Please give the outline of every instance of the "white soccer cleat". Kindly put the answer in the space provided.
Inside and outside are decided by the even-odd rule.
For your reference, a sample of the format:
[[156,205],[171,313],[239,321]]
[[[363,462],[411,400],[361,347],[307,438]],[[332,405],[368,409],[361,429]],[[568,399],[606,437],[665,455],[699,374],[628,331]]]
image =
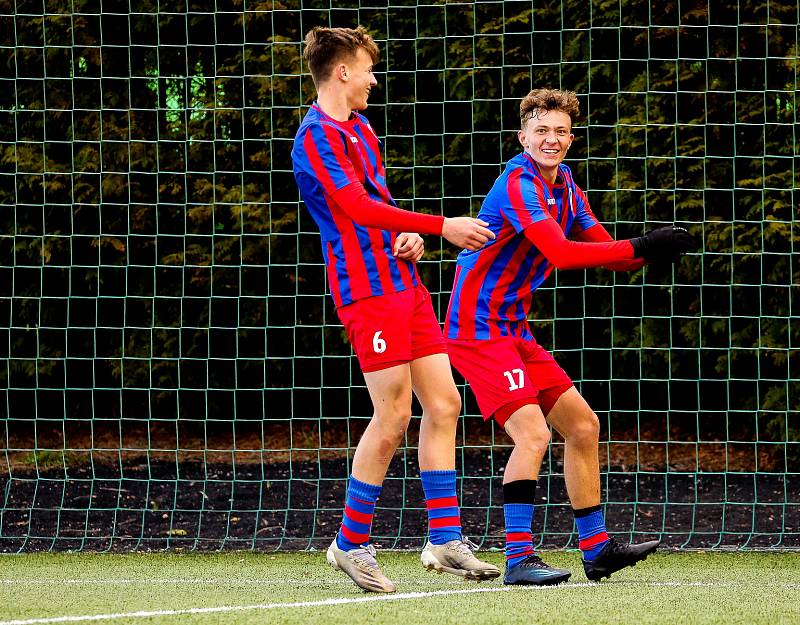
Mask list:
[[463,577],[468,580],[480,581],[500,577],[500,570],[491,564],[485,563],[477,559],[472,552],[478,546],[464,537],[460,539],[453,540],[441,545],[434,545],[428,541],[421,554],[421,562],[427,570],[435,570],[440,573],[445,572]]
[[344,572],[353,580],[356,585],[368,592],[387,593],[392,593],[396,591],[396,586],[381,572],[375,557],[376,551],[372,545],[365,545],[349,551],[345,551],[339,548],[335,538],[327,550],[326,558],[329,564],[336,569]]

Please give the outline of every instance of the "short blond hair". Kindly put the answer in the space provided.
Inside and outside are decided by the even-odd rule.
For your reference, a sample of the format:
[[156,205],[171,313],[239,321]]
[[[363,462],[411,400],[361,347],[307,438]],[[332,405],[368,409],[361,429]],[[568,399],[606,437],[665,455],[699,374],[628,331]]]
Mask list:
[[576,122],[580,111],[578,99],[575,92],[555,89],[542,88],[530,91],[520,104],[520,121],[523,128],[528,120],[540,111],[560,111],[569,115],[572,125]]
[[375,65],[379,59],[379,48],[364,27],[360,26],[354,29],[344,28],[314,27],[306,36],[303,57],[307,62],[315,84],[319,85],[329,78],[335,64],[339,61],[352,58],[359,48],[363,48],[370,56]]

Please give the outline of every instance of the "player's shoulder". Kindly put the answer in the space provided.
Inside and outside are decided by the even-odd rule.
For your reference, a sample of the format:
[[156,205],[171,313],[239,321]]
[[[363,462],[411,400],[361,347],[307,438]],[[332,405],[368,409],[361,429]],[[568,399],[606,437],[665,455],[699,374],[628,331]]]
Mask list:
[[536,168],[531,157],[523,152],[510,159],[507,163],[506,170],[508,174],[519,178],[521,182],[533,183],[538,180],[536,172]]
[[525,175],[527,169],[524,154],[520,154],[507,161],[503,170],[499,177],[497,179],[495,185],[506,186],[511,178],[516,178]]
[[311,107],[303,119],[296,133],[292,152],[294,158],[303,158],[306,151],[305,142],[310,132],[317,150],[321,149],[325,144],[331,144],[332,140],[336,135],[330,133],[332,131],[340,135],[343,142],[346,138],[343,132],[337,125],[320,113],[316,107]]
[[507,167],[508,177],[513,178],[517,181],[521,189],[527,192],[538,194],[543,193],[543,185],[536,172],[532,159],[523,152],[508,161]]
[[507,161],[505,171],[511,173],[516,171],[521,170],[525,171],[529,166],[529,161],[524,152],[522,152]]
[[496,179],[488,193],[483,206],[493,206],[499,202],[503,203],[507,200],[509,192],[509,187],[512,180],[517,180],[525,170],[524,158],[519,157],[523,155],[518,155],[507,161],[502,171]]
[[311,107],[307,112],[301,121],[301,123],[298,128],[295,135],[295,150],[297,148],[311,128],[314,125],[318,122],[319,115],[315,108]]

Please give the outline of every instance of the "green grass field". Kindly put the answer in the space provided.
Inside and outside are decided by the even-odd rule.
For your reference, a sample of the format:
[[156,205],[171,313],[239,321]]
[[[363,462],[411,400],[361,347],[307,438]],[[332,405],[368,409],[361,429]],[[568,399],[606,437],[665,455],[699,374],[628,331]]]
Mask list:
[[[340,623],[465,625],[522,623],[575,624],[649,623],[792,624],[800,623],[800,553],[660,553],[598,585],[585,581],[577,552],[557,552],[544,554],[549,563],[573,570],[572,582],[553,588],[507,588],[497,581],[477,585],[422,570],[416,553],[379,553],[385,571],[398,585],[397,595],[366,595],[326,564],[322,553],[256,554],[247,552],[208,554],[44,554],[0,556],[0,625],[73,622],[197,624]],[[503,556],[497,552],[481,556],[499,565]]]

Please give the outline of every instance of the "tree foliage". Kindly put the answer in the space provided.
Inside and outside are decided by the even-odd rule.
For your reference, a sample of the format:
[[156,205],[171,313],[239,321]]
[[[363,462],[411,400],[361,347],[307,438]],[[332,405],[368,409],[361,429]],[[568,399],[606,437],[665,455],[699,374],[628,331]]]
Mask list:
[[[359,3],[217,2],[214,14],[182,2],[140,2],[131,14],[127,4],[80,2],[16,2],[16,13],[2,15],[0,143],[0,305],[9,347],[0,372],[11,419],[113,418],[318,418],[325,387],[352,383],[339,365],[350,352],[339,329],[321,325],[333,321],[315,229],[301,205],[291,172],[292,136],[315,93],[300,53],[304,33],[314,25],[366,25],[384,51],[368,115],[384,142],[389,186],[403,208],[449,215],[475,213],[505,160],[517,152],[518,102],[532,86],[557,86],[578,92],[583,114],[569,162],[596,213],[617,237],[628,237],[664,223],[682,223],[703,239],[703,251],[685,258],[673,271],[655,268],[625,276],[598,270],[562,275],[540,294],[534,314],[541,342],[556,350],[599,410],[634,411],[678,424],[725,414],[725,431],[709,427],[709,436],[785,442],[798,441],[798,388],[797,259],[797,7],[791,3],[661,2],[657,14],[634,0],[452,3]],[[424,274],[444,311],[455,252],[430,239]],[[668,399],[656,404],[644,393],[651,383],[667,385]],[[322,406],[329,416],[344,416],[356,406],[348,400]],[[617,398],[624,381],[637,382],[635,402]]]

